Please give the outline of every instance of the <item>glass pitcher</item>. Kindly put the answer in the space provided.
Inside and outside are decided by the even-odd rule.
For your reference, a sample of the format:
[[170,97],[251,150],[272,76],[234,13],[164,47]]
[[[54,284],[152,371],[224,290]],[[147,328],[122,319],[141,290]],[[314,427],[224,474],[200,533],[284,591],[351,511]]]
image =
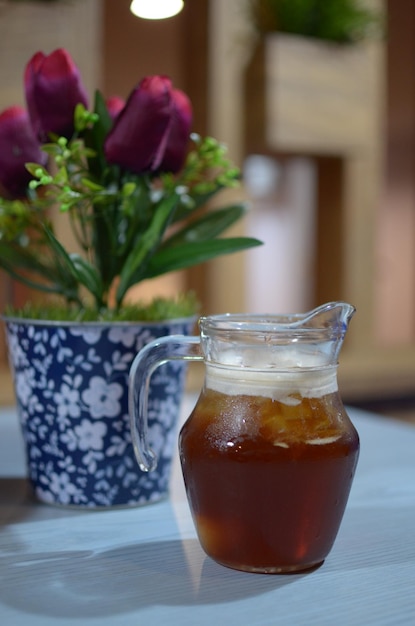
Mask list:
[[200,337],[171,336],[152,342],[137,355],[130,372],[130,407],[132,438],[138,463],[143,471],[151,471],[158,463],[147,442],[147,390],[149,378],[156,367],[171,359],[203,360],[205,364],[205,382],[195,408],[180,432],[179,451],[188,501],[200,542],[205,552],[217,562],[229,567],[250,572],[285,573],[306,570],[321,565],[332,547],[345,510],[359,455],[359,437],[342,404],[337,385],[337,360],[354,308],[346,303],[333,301],[305,314],[274,316],[232,314],[204,317],[199,320]]

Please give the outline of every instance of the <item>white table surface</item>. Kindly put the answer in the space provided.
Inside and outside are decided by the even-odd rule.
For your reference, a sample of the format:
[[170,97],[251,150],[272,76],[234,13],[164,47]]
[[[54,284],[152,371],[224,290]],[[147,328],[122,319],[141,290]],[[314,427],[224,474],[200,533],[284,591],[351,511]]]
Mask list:
[[[26,483],[22,443],[15,411],[0,410],[0,626],[64,626],[68,625],[161,626],[281,625],[298,626],[415,626],[415,427],[354,410],[348,411],[361,436],[361,455],[347,510],[333,550],[321,568],[308,574],[288,575],[263,575],[238,572],[220,566],[205,556],[198,543],[186,501],[177,458],[174,467],[171,496],[168,501],[140,508],[99,511],[70,510],[39,504],[32,499]],[[182,410],[185,416],[195,398],[188,397]]]

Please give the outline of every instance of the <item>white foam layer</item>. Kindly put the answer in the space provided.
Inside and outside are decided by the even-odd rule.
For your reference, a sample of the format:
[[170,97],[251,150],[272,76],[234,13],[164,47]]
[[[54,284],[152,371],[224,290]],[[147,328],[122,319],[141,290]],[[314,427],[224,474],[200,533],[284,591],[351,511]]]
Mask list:
[[321,369],[293,371],[281,371],[276,369],[258,370],[244,367],[215,365],[206,362],[206,386],[215,391],[229,395],[242,395],[261,396],[277,400],[289,405],[294,405],[300,402],[298,395],[304,398],[318,398],[330,393],[335,393],[338,389],[336,367],[326,367]]

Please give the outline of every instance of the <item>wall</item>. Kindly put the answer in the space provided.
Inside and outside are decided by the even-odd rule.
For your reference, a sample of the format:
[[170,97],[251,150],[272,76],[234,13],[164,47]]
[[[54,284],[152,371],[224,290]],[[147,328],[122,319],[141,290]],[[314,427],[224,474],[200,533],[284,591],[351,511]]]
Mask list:
[[10,105],[24,103],[23,87],[23,73],[25,65],[32,55],[39,50],[48,53],[59,47],[64,47],[69,50],[82,72],[83,80],[91,94],[101,73],[101,38],[102,34],[101,21],[102,8],[99,0],[68,0],[68,2],[45,3],[24,1],[14,2],[0,2],[0,110]]

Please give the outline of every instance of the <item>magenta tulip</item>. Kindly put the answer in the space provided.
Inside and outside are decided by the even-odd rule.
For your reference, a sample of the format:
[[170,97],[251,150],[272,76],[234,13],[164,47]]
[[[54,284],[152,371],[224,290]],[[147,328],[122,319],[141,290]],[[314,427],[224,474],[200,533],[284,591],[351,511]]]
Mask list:
[[58,49],[48,55],[38,52],[34,55],[26,66],[24,80],[26,99],[30,118],[35,132],[40,141],[45,141],[50,133],[55,133],[69,138],[73,133],[74,127],[74,111],[77,104],[88,105],[87,95],[81,79],[79,70],[66,50]]
[[113,121],[117,117],[124,107],[125,105],[125,100],[117,96],[112,96],[107,98],[105,102],[109,114]]
[[105,152],[107,160],[135,173],[169,171],[174,173],[180,170],[185,160],[192,119],[192,115],[190,102],[184,93],[173,90],[171,81],[168,77],[155,75],[144,78],[130,95],[124,108],[117,118],[105,142]]
[[179,171],[183,165],[185,157],[187,152],[189,140],[189,135],[192,123],[192,107],[189,99],[186,94],[177,89],[172,91],[172,101],[173,107],[168,138],[162,161],[159,167],[160,171],[169,171],[175,173]]
[[0,183],[5,191],[13,198],[17,198],[26,196],[27,186],[32,177],[25,167],[26,162],[34,162],[45,165],[47,160],[47,154],[42,152],[35,136],[27,113],[22,107],[12,106],[3,111],[0,115]]

